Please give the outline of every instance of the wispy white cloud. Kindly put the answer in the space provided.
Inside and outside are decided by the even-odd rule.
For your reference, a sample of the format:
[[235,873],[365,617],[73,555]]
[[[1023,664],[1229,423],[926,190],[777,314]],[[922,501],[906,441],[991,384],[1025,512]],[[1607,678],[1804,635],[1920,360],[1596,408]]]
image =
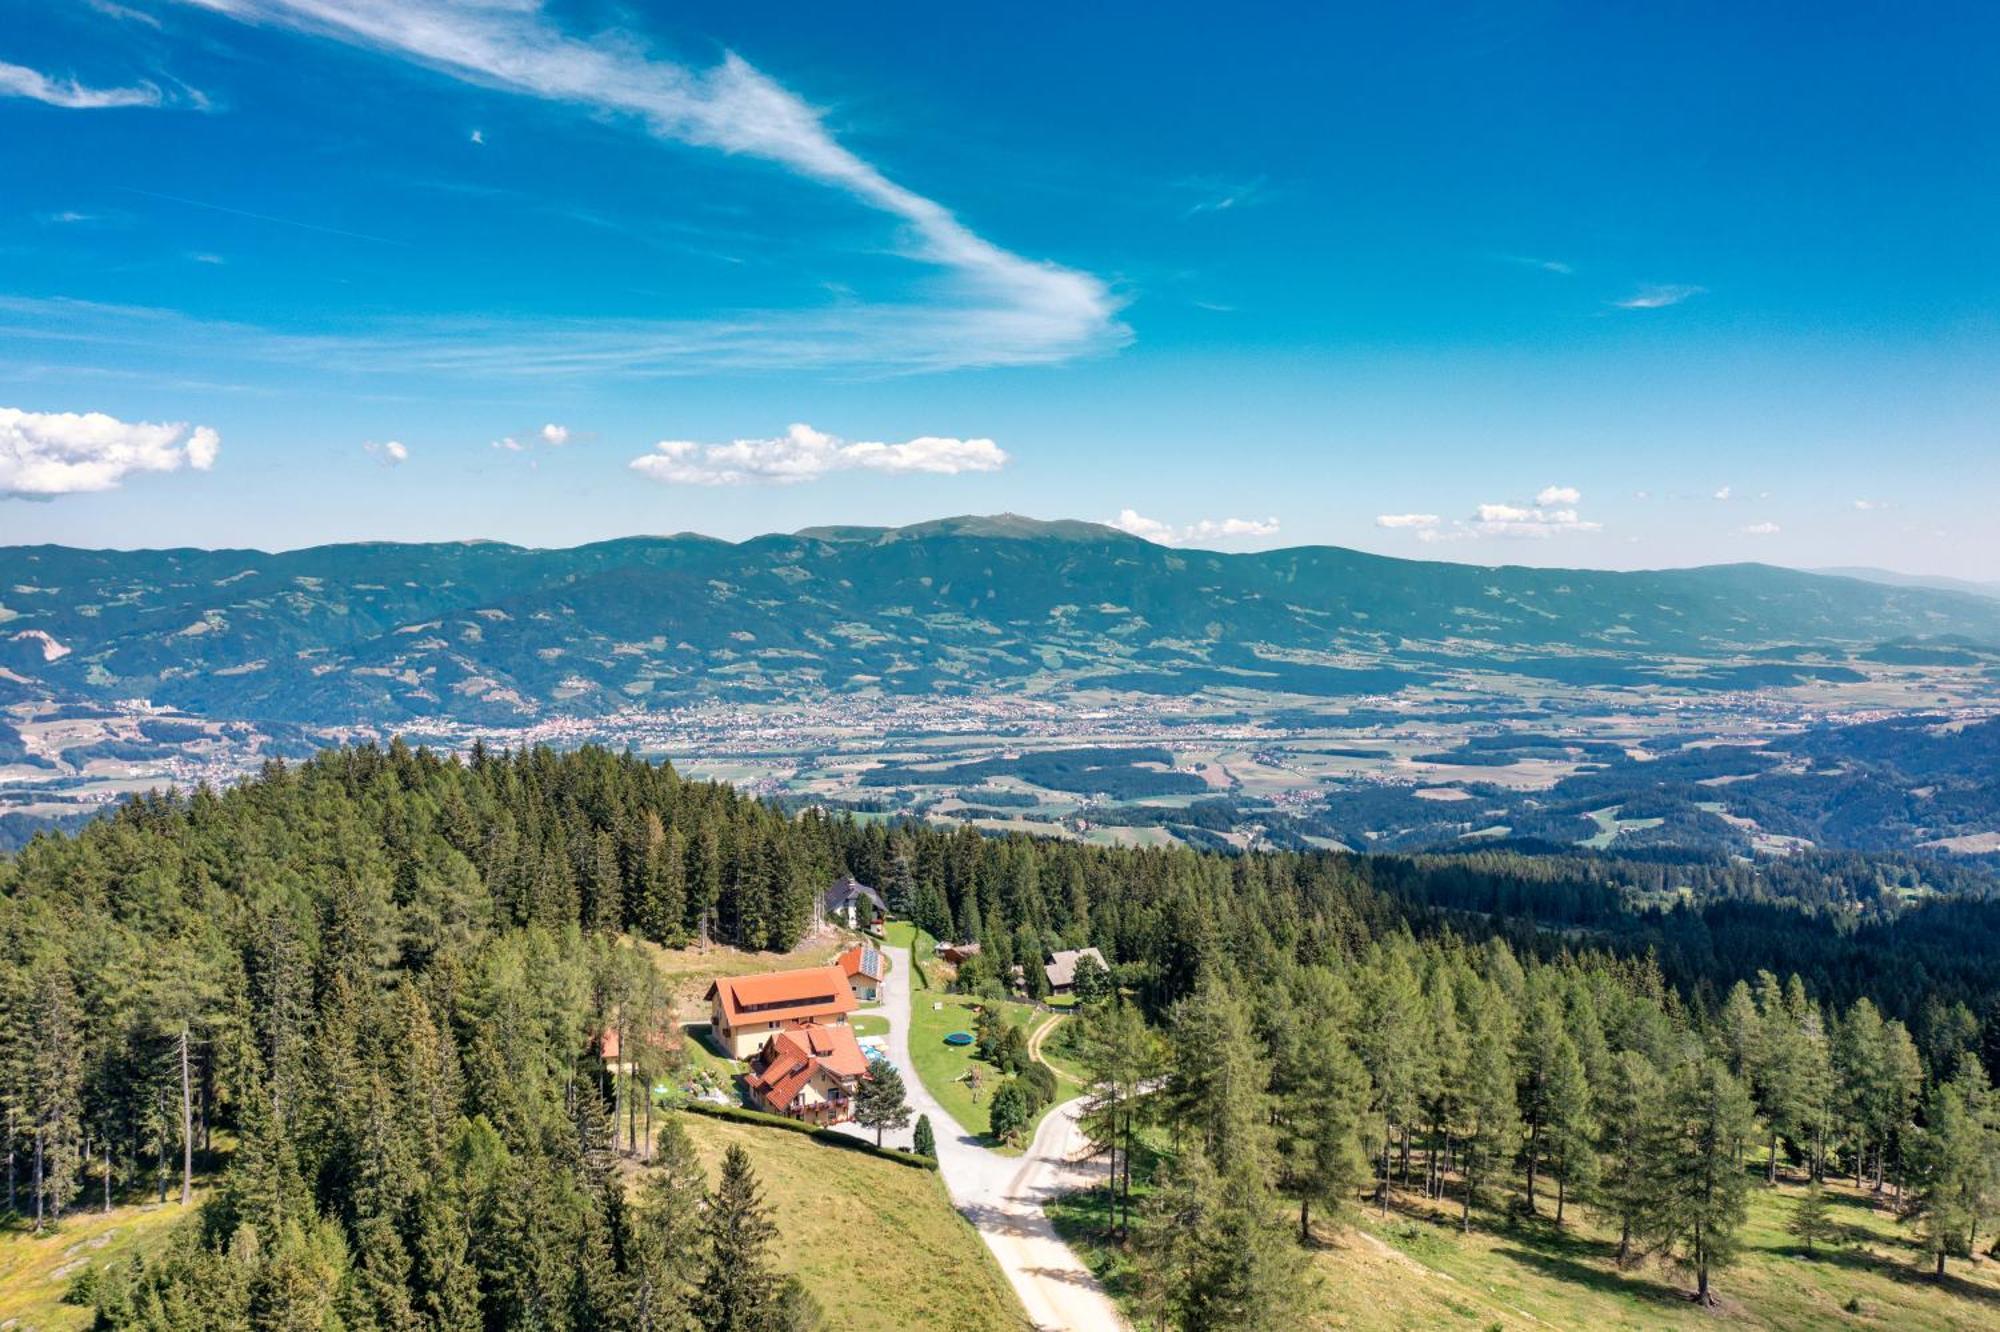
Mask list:
[[479,145],[483,146],[486,142],[483,130],[475,128],[469,133],[469,142],[474,145]]
[[1552,274],[1565,276],[1572,275],[1575,271],[1572,265],[1564,261],[1520,255],[1504,255],[1500,258],[1507,263],[1535,269]]
[[1665,308],[1677,305],[1707,290],[1702,286],[1687,284],[1658,284],[1643,287],[1630,296],[1612,303],[1616,308],[1628,310],[1648,310]]
[[1235,518],[1203,519],[1181,526],[1147,517],[1128,507],[1107,524],[1148,541],[1166,545],[1183,545],[1267,539],[1277,535],[1280,529],[1279,518],[1255,519]]
[[43,497],[114,489],[132,473],[176,471],[184,467],[204,471],[212,467],[219,453],[220,435],[211,427],[174,423],[126,422],[102,413],[40,413],[0,407],[0,495]]
[[1261,201],[1266,195],[1267,179],[1261,175],[1253,179],[1241,181],[1229,181],[1211,177],[1191,177],[1179,183],[1183,190],[1197,193],[1200,197],[1184,211],[1183,218],[1191,218],[1202,214],[1227,212],[1246,207]]
[[843,471],[944,475],[1000,471],[1010,459],[992,440],[921,436],[901,443],[847,442],[803,424],[793,424],[782,437],[763,439],[740,439],[719,445],[668,439],[628,464],[632,469],[663,483],[710,486],[802,483]]
[[1535,503],[1540,506],[1575,505],[1581,501],[1581,493],[1576,487],[1568,486],[1548,485],[1536,494]]
[[1779,524],[1769,521],[1763,521],[1746,525],[1740,529],[1743,534],[1755,536],[1766,536],[1780,534],[1781,528]]
[[[838,344],[847,362],[928,368],[939,365],[1016,364],[1059,360],[1122,344],[1130,333],[1115,317],[1118,303],[1104,283],[1090,274],[1021,257],[977,235],[942,205],[895,182],[837,141],[814,108],[731,52],[712,68],[698,69],[648,56],[633,39],[617,36],[580,40],[559,29],[529,0],[463,6],[442,0],[186,0],[248,22],[279,25],[395,55],[472,83],[628,118],[659,139],[766,160],[854,197],[902,223],[908,256],[940,268],[952,278],[952,299],[928,305],[868,310],[857,320],[844,311],[805,312],[794,321],[766,314],[698,326],[656,326],[635,353],[639,363],[674,357],[682,347],[713,355],[755,344],[774,361],[788,361],[803,341],[806,361],[829,359]],[[635,361],[630,330],[605,330],[602,336],[555,340],[540,359],[527,347],[487,348],[483,354],[583,369]],[[885,331],[891,335],[875,346],[867,339]]]
[[1888,501],[1864,498],[1858,498],[1852,501],[1852,507],[1857,511],[1865,512],[1886,510],[1892,506]]
[[1718,502],[1727,502],[1732,498],[1733,488],[1729,485],[1723,485],[1714,492],[1712,498]]
[[1379,514],[1375,520],[1376,526],[1387,529],[1418,529],[1435,528],[1441,523],[1440,515],[1427,513]]
[[153,15],[141,10],[117,3],[113,0],[85,0],[86,4],[92,9],[109,17],[137,23],[156,29],[161,27],[159,19]]
[[399,466],[408,459],[410,450],[400,441],[390,440],[379,443],[371,441],[364,444],[363,450],[387,467]]
[[150,82],[127,87],[93,88],[71,79],[56,79],[24,66],[0,62],[0,96],[22,97],[56,107],[75,110],[112,109],[162,106],[166,100],[162,90]]
[[568,427],[557,423],[549,423],[542,426],[539,433],[543,441],[551,446],[558,447],[565,445],[570,441],[571,433]]

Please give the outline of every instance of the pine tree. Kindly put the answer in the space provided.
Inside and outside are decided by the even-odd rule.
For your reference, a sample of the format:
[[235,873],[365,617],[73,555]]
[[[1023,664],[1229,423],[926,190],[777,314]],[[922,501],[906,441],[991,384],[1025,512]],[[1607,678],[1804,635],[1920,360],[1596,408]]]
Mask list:
[[937,1155],[936,1142],[932,1126],[927,1114],[920,1114],[917,1119],[913,1133],[912,1151],[916,1154],[936,1159]]
[[905,1085],[896,1067],[886,1060],[876,1059],[870,1063],[868,1075],[862,1082],[855,1098],[854,1115],[857,1122],[876,1131],[878,1148],[882,1145],[885,1130],[904,1128],[911,1120]]
[[761,1332],[777,1284],[766,1253],[776,1233],[747,1153],[740,1145],[732,1145],[725,1154],[718,1183],[710,1196],[704,1224],[708,1253],[697,1309],[705,1332]]

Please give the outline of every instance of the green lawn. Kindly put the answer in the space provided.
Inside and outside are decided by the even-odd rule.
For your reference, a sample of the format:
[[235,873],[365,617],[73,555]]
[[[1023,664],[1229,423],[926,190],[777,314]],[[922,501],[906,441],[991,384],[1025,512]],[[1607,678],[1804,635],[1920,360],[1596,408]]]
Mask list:
[[889,1031],[890,1023],[886,1017],[872,1013],[864,1012],[849,1017],[849,1024],[858,1037],[884,1036]]
[[[994,1066],[973,1056],[973,1046],[955,1047],[944,1044],[943,1036],[953,1031],[973,1032],[976,1006],[997,1007],[1006,1019],[1031,1033],[1049,1017],[1027,1004],[921,991],[913,997],[910,1048],[918,1076],[961,1127],[1004,1154],[1018,1154],[1021,1148],[986,1139],[987,1101],[1004,1076]],[[1073,1068],[1050,1058],[1044,1060],[1058,1073],[1058,1102],[1075,1094],[1080,1084]],[[976,1091],[967,1075],[976,1070],[981,1084]]]
[[[1351,1206],[1342,1225],[1320,1225],[1307,1261],[1318,1281],[1306,1283],[1298,1326],[1308,1329],[1422,1329],[1453,1325],[1484,1328],[1699,1329],[1725,1323],[1763,1329],[1864,1328],[1965,1330],[2000,1327],[2000,1263],[1955,1261],[1943,1284],[1931,1279],[1911,1244],[1910,1231],[1865,1195],[1842,1185],[1829,1186],[1843,1239],[1808,1258],[1783,1228],[1802,1190],[1791,1183],[1769,1190],[1753,1186],[1739,1263],[1711,1277],[1721,1307],[1706,1311],[1688,1301],[1689,1276],[1650,1259],[1622,1269],[1615,1262],[1615,1232],[1584,1209],[1573,1209],[1559,1230],[1547,1216],[1529,1220],[1476,1208],[1472,1233],[1459,1232],[1456,1197],[1441,1206],[1402,1194],[1386,1222],[1372,1207]],[[1065,1198],[1050,1206],[1051,1217],[1121,1302],[1133,1295],[1130,1256],[1103,1239],[1107,1219],[1102,1196],[1094,1192]]]
[[739,1144],[749,1152],[779,1235],[771,1250],[780,1269],[797,1274],[819,1298],[831,1327],[901,1330],[949,1328],[956,1332],[1028,1332],[1024,1313],[977,1231],[953,1209],[937,1174],[821,1144],[783,1130],[689,1115],[680,1118],[711,1176],[729,1145]]

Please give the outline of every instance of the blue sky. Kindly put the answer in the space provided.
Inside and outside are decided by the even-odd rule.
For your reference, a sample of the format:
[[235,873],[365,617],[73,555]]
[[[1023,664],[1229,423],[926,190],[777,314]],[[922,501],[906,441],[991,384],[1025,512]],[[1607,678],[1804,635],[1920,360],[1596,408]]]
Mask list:
[[1120,521],[1149,537],[1239,549],[1323,541],[1427,558],[1630,567],[1747,559],[2000,577],[1991,513],[2000,485],[1999,87],[1986,65],[2000,17],[1977,7],[1822,6],[1805,26],[1764,5],[1034,6],[613,6],[504,0],[0,0],[0,489],[0,539],[117,546],[486,537],[543,545],[687,528],[722,535],[999,510]]

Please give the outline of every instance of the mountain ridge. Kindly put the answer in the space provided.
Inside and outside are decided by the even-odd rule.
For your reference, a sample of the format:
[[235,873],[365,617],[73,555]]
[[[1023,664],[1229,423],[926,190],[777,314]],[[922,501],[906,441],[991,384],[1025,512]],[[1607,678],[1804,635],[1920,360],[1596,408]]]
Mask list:
[[1896,587],[1751,563],[1629,572],[1412,560],[1323,545],[1238,553],[1161,546],[1096,523],[969,515],[892,528],[811,528],[732,542],[691,534],[629,537],[553,549],[492,542],[350,543],[279,552],[232,550],[91,551],[51,545],[0,549],[12,577],[0,594],[0,704],[143,698],[212,715],[324,723],[434,717],[493,724],[668,705],[706,696],[770,701],[801,693],[863,689],[897,693],[1054,686],[1178,694],[1229,687],[1326,697],[1382,692],[1454,672],[1497,672],[1572,683],[1717,689],[1855,677],[1847,653],[1893,640],[2000,643],[2000,602],[1949,590]]

